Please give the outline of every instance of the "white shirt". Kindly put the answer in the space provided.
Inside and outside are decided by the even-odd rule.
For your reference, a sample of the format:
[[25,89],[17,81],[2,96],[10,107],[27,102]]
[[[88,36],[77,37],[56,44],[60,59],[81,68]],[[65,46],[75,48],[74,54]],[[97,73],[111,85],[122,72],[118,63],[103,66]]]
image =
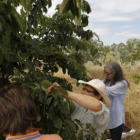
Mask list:
[[95,128],[98,135],[100,135],[102,132],[103,134],[107,126],[109,119],[110,113],[109,115],[109,110],[101,101],[102,106],[103,106],[101,111],[97,112],[92,112],[94,111],[85,108],[79,105],[78,103],[74,102],[76,106],[75,110],[74,111],[71,116],[73,120],[76,119],[80,120],[82,123],[87,124],[85,123],[89,123],[91,124],[93,128]]
[[107,88],[107,95],[110,97],[111,103],[112,104],[110,108],[109,107],[110,115],[110,120],[108,125],[108,129],[112,129],[117,127],[123,123],[125,123],[125,119],[124,106],[124,100],[128,87],[128,85],[126,81],[124,80],[121,81],[116,83],[115,85],[111,86],[110,87],[110,83],[106,84]]

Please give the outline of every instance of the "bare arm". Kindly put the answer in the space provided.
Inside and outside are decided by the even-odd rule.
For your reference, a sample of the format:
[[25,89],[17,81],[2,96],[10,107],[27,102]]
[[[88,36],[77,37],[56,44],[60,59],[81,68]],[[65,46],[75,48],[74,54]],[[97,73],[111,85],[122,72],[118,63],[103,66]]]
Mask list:
[[86,95],[81,94],[68,91],[68,95],[63,96],[70,99],[71,99],[76,102],[82,106],[86,108],[95,111],[93,112],[97,112],[101,110],[102,110],[102,103],[101,105],[100,101],[93,97]]
[[57,86],[60,86],[56,83],[55,83],[51,86],[50,90],[51,88],[50,92],[53,88],[54,89],[58,91],[57,92],[59,95],[65,98],[67,98],[71,99],[79,104],[85,108],[92,110],[95,112],[97,112],[101,110],[102,110],[102,105],[99,100],[93,97],[86,95],[73,92],[68,91],[68,94],[67,95],[62,93],[58,90],[57,90]]

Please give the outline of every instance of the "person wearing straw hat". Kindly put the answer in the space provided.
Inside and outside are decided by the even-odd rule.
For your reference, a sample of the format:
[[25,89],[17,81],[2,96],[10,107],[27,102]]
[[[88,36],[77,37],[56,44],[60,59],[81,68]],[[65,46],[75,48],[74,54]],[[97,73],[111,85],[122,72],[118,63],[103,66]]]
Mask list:
[[[75,108],[71,116],[73,120],[77,119],[81,121],[82,123],[87,124],[85,123],[90,123],[92,127],[96,129],[97,134],[99,135],[102,133],[104,133],[104,131],[106,128],[109,120],[109,116],[110,116],[108,107],[112,106],[111,105],[111,102],[109,98],[106,94],[107,90],[105,85],[102,80],[96,79],[90,80],[92,81],[86,82],[81,80],[77,81],[84,86],[83,87],[81,94],[80,94],[73,92],[68,91],[68,94],[66,95],[63,94],[58,91],[58,94],[64,97],[64,98],[68,98],[74,101]],[[54,83],[51,88],[51,90],[55,87],[56,90],[56,83]]]

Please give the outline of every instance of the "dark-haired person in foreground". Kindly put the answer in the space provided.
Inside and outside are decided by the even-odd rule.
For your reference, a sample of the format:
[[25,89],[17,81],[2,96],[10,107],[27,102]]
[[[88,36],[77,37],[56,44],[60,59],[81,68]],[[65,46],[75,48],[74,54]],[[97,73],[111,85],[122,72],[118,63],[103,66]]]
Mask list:
[[41,134],[37,131],[35,130],[34,125],[36,123],[37,119],[37,115],[36,108],[35,104],[33,100],[26,90],[21,87],[15,86],[9,86],[0,90],[0,134],[4,135],[6,138],[6,140],[23,140],[21,139],[28,140],[62,140],[60,136],[55,134],[51,134],[45,135]]
[[[96,79],[90,80],[92,81],[86,82],[81,80],[77,81],[81,84],[83,84],[83,88],[81,94],[80,93],[70,92],[69,90],[67,96],[59,91],[57,93],[61,96],[65,98],[68,98],[72,100],[75,106],[74,110],[71,116],[73,120],[78,119],[76,120],[80,120],[83,124],[90,123],[92,127],[96,129],[97,134],[99,135],[104,132],[107,126],[109,119],[110,114],[109,113],[108,107],[110,107],[111,103],[109,98],[106,94],[106,87],[102,80]],[[50,91],[54,89],[57,90],[57,86],[60,86],[56,83],[54,83],[51,88]],[[49,93],[48,91],[47,93]]]
[[110,108],[109,107],[110,113],[110,120],[108,126],[109,131],[110,129],[111,139],[114,140],[121,140],[122,136],[123,138],[122,133],[124,128],[125,120],[124,103],[125,96],[127,92],[129,85],[128,81],[125,79],[122,68],[121,67],[118,62],[108,62],[104,67],[104,71],[105,77],[104,82],[107,87],[107,95],[108,95],[110,99],[112,104]]

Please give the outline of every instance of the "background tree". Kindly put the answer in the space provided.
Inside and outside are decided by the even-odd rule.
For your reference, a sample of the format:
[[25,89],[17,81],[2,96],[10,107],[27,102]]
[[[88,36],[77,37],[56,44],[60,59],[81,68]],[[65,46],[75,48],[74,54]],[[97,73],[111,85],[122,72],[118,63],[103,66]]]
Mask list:
[[115,57],[121,61],[121,62],[126,64],[131,63],[129,64],[134,65],[137,60],[139,60],[140,56],[139,58],[139,54],[140,40],[138,39],[131,39],[127,40],[126,44],[122,43],[116,44],[111,45],[111,49],[114,56]]
[[[137,62],[139,63],[140,57],[140,40],[135,38],[133,39],[128,39],[126,43],[127,44],[122,43],[116,44],[112,44],[110,47],[110,51],[112,55],[113,53],[113,56],[119,60],[120,60],[120,62],[124,64],[128,64],[132,67],[134,67]],[[140,75],[134,74],[136,75],[132,75],[132,80],[133,78],[134,82],[138,84],[140,81]]]

